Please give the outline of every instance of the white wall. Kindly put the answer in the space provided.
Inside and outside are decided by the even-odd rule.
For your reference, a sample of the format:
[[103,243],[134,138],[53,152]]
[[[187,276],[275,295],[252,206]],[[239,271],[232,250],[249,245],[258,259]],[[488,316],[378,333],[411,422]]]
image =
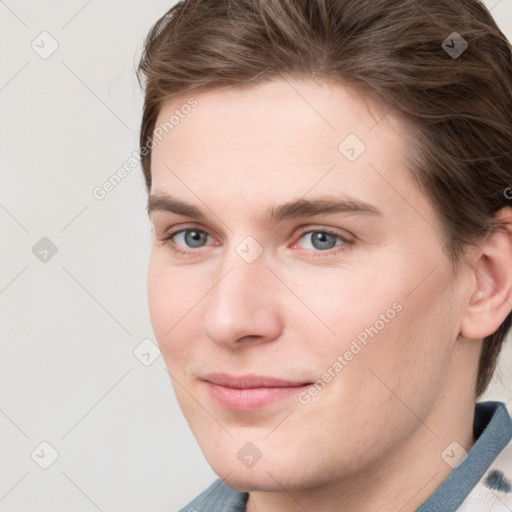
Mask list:
[[[147,307],[145,282],[150,242],[150,225],[144,210],[146,197],[139,165],[102,201],[91,194],[137,151],[142,98],[133,72],[144,36],[151,24],[174,3],[168,0],[136,1],[73,0],[69,1],[6,0],[0,3],[0,148],[2,159],[0,170],[0,319],[0,512],[175,511],[216,478],[197,446],[179,410],[161,357],[145,367],[132,351],[146,338],[154,340]],[[486,398],[508,401],[512,399],[511,349],[509,345],[502,359],[503,383],[496,380]],[[492,11],[505,32],[512,38],[512,0],[501,0]],[[31,250],[39,241],[38,252],[49,249],[42,238],[47,237],[58,251],[53,257],[50,249],[47,262],[41,262]],[[59,456],[47,470],[39,466],[51,463],[54,449]],[[39,57],[52,49],[52,44],[59,46],[49,58]],[[39,36],[45,30],[52,36]],[[498,0],[487,2],[491,8]]]

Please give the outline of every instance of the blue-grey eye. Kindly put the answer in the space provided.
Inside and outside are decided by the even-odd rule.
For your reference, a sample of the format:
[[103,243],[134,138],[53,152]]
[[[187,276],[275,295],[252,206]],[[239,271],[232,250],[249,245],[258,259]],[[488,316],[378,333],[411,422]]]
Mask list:
[[[311,231],[304,234],[302,238],[306,240],[309,239],[309,244],[312,248],[317,250],[322,251],[328,250],[334,248],[337,244],[338,240],[342,240],[339,235],[333,235],[327,232],[323,231]],[[304,247],[309,249],[311,247]]]
[[205,245],[207,241],[208,235],[206,232],[198,230],[192,229],[188,229],[180,232],[175,235],[176,239],[177,238],[184,235],[184,244],[191,248],[196,248],[201,247]]
[[333,236],[327,233],[321,232],[313,232],[311,238],[313,246],[317,249],[321,250],[325,250],[333,248],[336,244],[336,237]]

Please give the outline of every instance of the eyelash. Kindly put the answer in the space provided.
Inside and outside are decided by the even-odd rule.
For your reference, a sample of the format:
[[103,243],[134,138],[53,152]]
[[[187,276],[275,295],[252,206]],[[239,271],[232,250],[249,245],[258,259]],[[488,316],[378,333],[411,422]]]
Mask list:
[[[349,239],[328,228],[311,229],[310,227],[303,227],[299,229],[297,241],[294,245],[306,234],[315,233],[321,233],[326,234],[340,240],[343,244],[337,245],[330,249],[324,250],[304,249],[305,251],[310,252],[312,257],[328,257],[347,250],[347,249],[354,244],[354,240]],[[197,249],[184,249],[177,245],[172,239],[179,234],[188,231],[198,231],[207,235],[210,235],[206,230],[193,226],[186,226],[167,234],[162,237],[158,237],[159,241],[169,246],[174,254],[185,256],[192,255],[197,255],[205,247],[201,247]]]

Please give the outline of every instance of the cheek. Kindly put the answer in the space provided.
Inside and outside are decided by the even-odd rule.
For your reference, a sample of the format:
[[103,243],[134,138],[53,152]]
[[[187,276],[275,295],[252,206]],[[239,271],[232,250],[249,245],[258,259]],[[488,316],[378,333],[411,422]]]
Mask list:
[[[383,268],[370,269],[355,265],[350,268],[314,267],[305,267],[294,272],[283,273],[283,279],[297,298],[290,296],[288,301],[287,312],[294,315],[293,319],[287,318],[288,327],[292,329],[299,324],[304,328],[321,332],[323,341],[315,345],[315,350],[323,350],[330,353],[348,348],[353,340],[359,337],[362,342],[371,339],[368,329],[381,331],[401,313],[396,310],[401,309],[400,298],[404,295],[401,291],[403,283],[394,281],[386,282],[383,278]],[[380,320],[383,314],[384,320]]]
[[450,370],[451,355],[457,337],[456,320],[454,316],[453,297],[442,276],[438,275],[412,294],[402,296],[400,300],[402,310],[372,338],[368,342],[367,348],[362,351],[357,373],[354,365],[352,376],[363,390],[362,381],[367,380],[364,393],[368,395],[360,400],[372,401],[377,396],[385,402],[389,400],[404,403],[417,412],[430,410],[433,400],[439,393]]
[[172,281],[168,272],[164,271],[152,255],[149,267],[147,284],[148,302],[149,309],[152,326],[159,343],[161,343],[166,333],[174,324],[177,320],[175,298],[175,294],[169,292],[178,284]]
[[161,256],[157,255],[151,257],[148,273],[147,286],[148,302],[150,317],[153,329],[163,355],[167,363],[167,357],[179,358],[179,354],[190,346],[190,338],[198,337],[197,332],[189,333],[191,328],[200,329],[201,325],[197,320],[197,313],[200,307],[200,301],[208,290],[208,284],[203,280],[198,279],[190,272],[178,267],[171,267],[160,260]]
[[[414,287],[427,273],[420,269],[399,265],[403,270],[398,274],[387,273],[384,264],[379,272],[362,274],[345,272],[337,279],[333,273],[318,274],[302,281],[295,277],[293,288],[298,296],[307,298],[306,303],[310,310],[318,313],[319,321],[311,315],[312,325],[321,325],[323,334],[313,346],[305,347],[315,370],[343,376],[335,379],[338,383],[335,388],[353,392],[356,388],[372,390],[368,399],[378,396],[386,396],[390,391],[386,388],[386,384],[392,389],[403,389],[406,395],[415,393],[415,384],[428,388],[432,391],[439,386],[448,369],[448,363],[456,336],[452,291],[447,284],[449,278],[440,268],[411,293]],[[295,318],[297,325],[304,325],[304,316]],[[308,344],[308,336],[304,336],[304,342]],[[379,375],[385,383],[379,381]]]

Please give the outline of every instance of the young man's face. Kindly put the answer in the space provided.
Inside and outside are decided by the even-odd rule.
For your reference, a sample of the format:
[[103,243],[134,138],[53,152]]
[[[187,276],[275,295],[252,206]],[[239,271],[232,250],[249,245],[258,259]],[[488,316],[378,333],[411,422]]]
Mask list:
[[[442,449],[457,440],[447,433],[447,414],[458,415],[456,405],[471,397],[476,376],[473,357],[466,357],[457,339],[469,287],[451,277],[449,261],[442,250],[441,229],[432,206],[405,169],[405,128],[390,113],[379,121],[382,112],[371,114],[365,103],[339,85],[283,80],[244,89],[210,91],[195,95],[198,104],[155,146],[152,156],[152,194],[188,204],[190,211],[151,201],[154,238],[148,281],[151,320],[180,404],[190,426],[213,469],[231,486],[244,489],[297,489],[317,486],[403,459],[419,444],[432,446],[439,461]],[[183,96],[164,105],[156,125],[165,122],[190,98]],[[157,240],[177,232],[169,242]]]

